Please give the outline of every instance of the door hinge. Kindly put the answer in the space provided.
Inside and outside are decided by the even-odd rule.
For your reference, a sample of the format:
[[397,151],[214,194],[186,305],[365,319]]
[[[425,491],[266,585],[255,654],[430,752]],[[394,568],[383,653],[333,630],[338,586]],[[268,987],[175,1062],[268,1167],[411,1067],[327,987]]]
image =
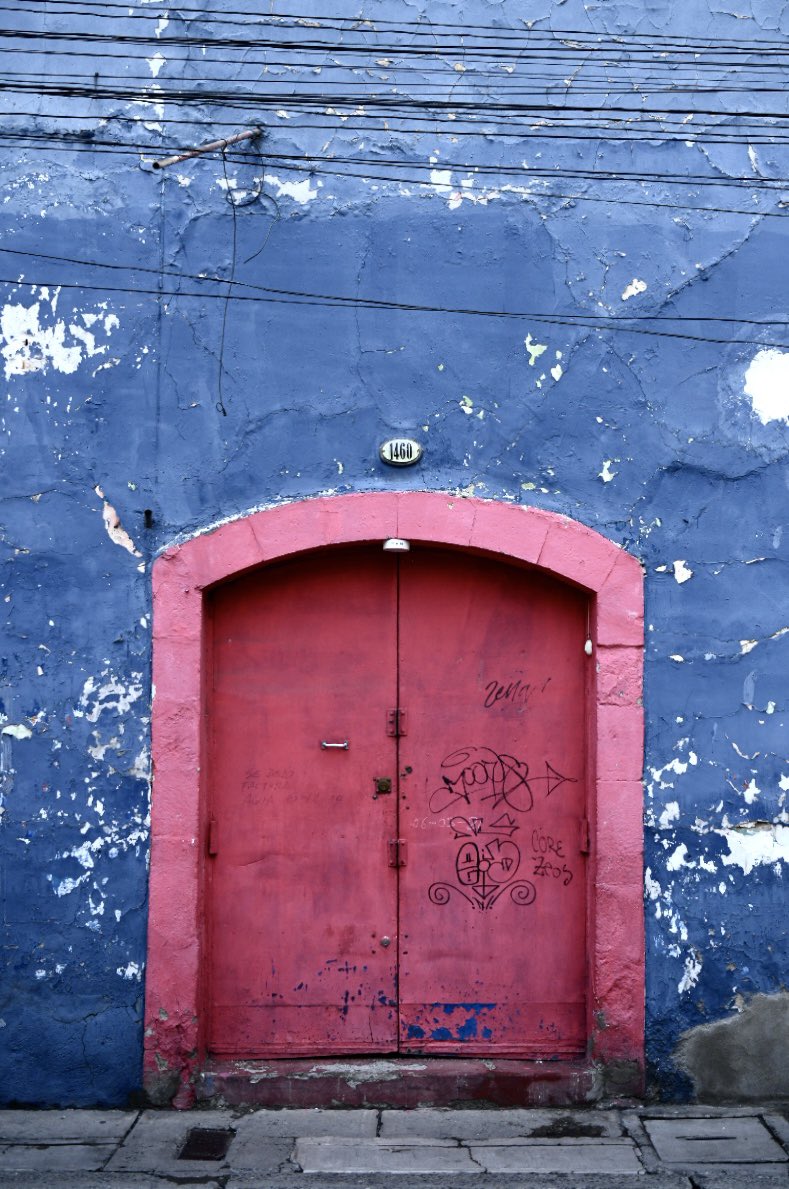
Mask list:
[[208,825],[207,848],[207,852],[209,856],[215,856],[218,851],[217,828],[217,823],[215,819],[210,819]]
[[395,737],[404,736],[407,732],[407,716],[405,710],[399,707],[391,709],[387,713],[387,735]]
[[407,862],[407,842],[403,839],[393,839],[388,842],[389,856],[389,867],[404,867]]
[[590,825],[588,819],[582,818],[579,823],[580,829],[580,853],[585,854],[590,853]]

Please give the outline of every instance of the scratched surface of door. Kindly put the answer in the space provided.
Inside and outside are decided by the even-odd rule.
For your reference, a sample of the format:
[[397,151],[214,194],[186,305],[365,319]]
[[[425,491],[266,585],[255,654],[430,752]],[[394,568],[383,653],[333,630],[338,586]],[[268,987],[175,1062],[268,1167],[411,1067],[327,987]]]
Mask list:
[[580,593],[536,573],[457,553],[414,551],[400,561],[400,703],[408,712],[408,732],[400,741],[400,835],[407,841],[407,863],[400,871],[400,971],[401,1050],[412,1052],[454,1052],[560,1056],[583,1052],[585,1037],[585,885],[581,830],[584,813],[586,600]]
[[208,704],[211,757],[209,812],[214,822],[208,882],[210,928],[209,1049],[215,1053],[247,1057],[387,1051],[396,1049],[397,870],[388,865],[388,843],[396,833],[396,792],[374,796],[373,777],[395,777],[396,740],[386,734],[386,714],[396,699],[396,568],[377,550],[346,550],[272,567],[223,587],[212,597],[213,685]]

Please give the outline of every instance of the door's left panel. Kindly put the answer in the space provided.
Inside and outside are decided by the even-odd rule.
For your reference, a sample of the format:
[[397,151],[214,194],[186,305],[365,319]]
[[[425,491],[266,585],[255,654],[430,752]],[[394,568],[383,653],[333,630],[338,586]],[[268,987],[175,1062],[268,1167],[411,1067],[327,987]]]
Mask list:
[[[379,550],[365,547],[332,551],[265,568],[218,589],[210,596],[211,672],[208,683],[209,792],[210,844],[206,899],[209,938],[207,982],[208,1047],[213,1054],[240,1057],[392,1051],[396,1046],[397,870],[388,866],[388,841],[396,835],[396,740],[387,734],[387,713],[396,703],[396,575],[392,560]],[[377,793],[374,780],[389,777],[392,793]]]

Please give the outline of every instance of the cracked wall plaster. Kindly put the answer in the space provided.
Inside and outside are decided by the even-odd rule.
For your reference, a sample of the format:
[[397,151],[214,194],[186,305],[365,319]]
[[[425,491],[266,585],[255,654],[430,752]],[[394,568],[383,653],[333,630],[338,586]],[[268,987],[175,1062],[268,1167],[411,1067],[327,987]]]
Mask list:
[[[0,857],[6,905],[2,940],[10,974],[1,996],[0,1082],[22,1103],[119,1106],[139,1087],[148,862],[151,560],[162,547],[253,509],[330,492],[428,488],[547,508],[587,523],[635,554],[645,567],[647,603],[645,804],[649,1091],[663,1097],[692,1095],[694,1083],[673,1056],[680,1036],[727,1019],[734,1005],[777,994],[789,979],[784,904],[789,758],[786,753],[789,590],[786,523],[789,426],[785,349],[763,325],[737,335],[731,324],[679,323],[690,338],[610,330],[532,317],[571,311],[600,316],[781,318],[786,307],[781,189],[725,183],[789,177],[785,147],[747,142],[706,144],[688,119],[686,140],[670,141],[660,118],[636,144],[542,138],[536,126],[521,138],[353,131],[351,119],[327,109],[323,129],[304,130],[286,104],[256,117],[266,126],[262,147],[228,164],[207,156],[155,174],[149,164],[165,148],[212,139],[222,117],[208,105],[176,111],[162,88],[199,72],[200,54],[180,68],[165,39],[190,27],[181,14],[130,0],[131,11],[149,15],[145,94],[79,123],[85,142],[45,156],[21,140],[0,165],[3,259],[4,292],[0,302],[3,627],[0,703]],[[391,21],[460,21],[506,27],[752,39],[789,35],[789,5],[770,2],[507,0],[460,5],[385,0],[379,16]],[[516,319],[281,302],[270,290],[296,290],[459,309],[523,311]],[[273,154],[364,156],[371,177],[286,172]],[[418,437],[426,452],[418,468],[393,472],[379,463],[377,445],[395,434]],[[84,146],[117,124],[148,149],[137,157],[87,152]],[[497,93],[467,62],[452,74],[457,99]],[[703,174],[711,185],[678,188],[658,179],[629,184],[624,171]],[[20,133],[62,132],[62,120],[27,113],[27,98],[12,123]],[[230,279],[267,287],[266,302],[227,300]],[[255,81],[260,75],[237,54],[223,69],[229,83]],[[324,78],[310,67],[272,70],[285,87]],[[124,266],[116,272],[34,258],[35,252]],[[639,97],[643,71],[636,63],[617,71]],[[371,74],[382,88],[398,82],[392,62]],[[396,156],[403,166],[387,181],[375,161]],[[556,88],[546,86],[536,99],[556,104]],[[35,284],[43,279],[109,290]],[[586,172],[569,181],[550,170]]]

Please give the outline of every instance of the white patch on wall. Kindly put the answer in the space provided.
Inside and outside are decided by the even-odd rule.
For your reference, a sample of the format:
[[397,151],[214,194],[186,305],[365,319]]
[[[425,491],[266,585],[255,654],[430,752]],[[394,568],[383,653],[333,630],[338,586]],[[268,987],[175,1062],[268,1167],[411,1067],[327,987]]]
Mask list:
[[679,585],[687,582],[693,576],[693,572],[688,566],[685,560],[680,559],[673,561],[673,570],[675,579]]
[[288,197],[298,204],[303,206],[314,200],[318,194],[318,190],[308,178],[298,182],[288,181],[283,181],[274,174],[265,174],[264,179],[265,186],[276,188],[276,197]]
[[695,866],[695,863],[687,862],[687,847],[683,842],[675,850],[666,863],[667,870],[672,871],[676,871],[683,867],[689,868]]
[[641,294],[647,290],[647,283],[640,279],[634,278],[626,287],[621,296],[622,300],[626,301],[633,297]]
[[524,344],[529,355],[529,365],[534,366],[536,359],[540,357],[548,348],[547,344],[541,344],[532,339],[531,333],[529,333],[524,341]]
[[661,889],[660,884],[652,877],[651,870],[648,866],[645,872],[645,891],[651,900],[657,900],[661,894]]
[[605,460],[602,465],[602,470],[598,473],[598,477],[605,483],[611,482],[618,472],[615,472],[611,470],[613,460]]
[[79,709],[75,710],[76,716],[85,716],[89,722],[96,723],[102,713],[106,710],[114,711],[118,716],[128,713],[131,705],[141,697],[143,690],[141,673],[131,673],[132,681],[126,686],[117,677],[108,670],[103,670],[98,683],[92,675],[85,681],[79,703]]
[[452,189],[452,174],[450,170],[443,170],[433,169],[430,173],[430,184],[435,188],[438,193],[445,194],[449,193]]
[[751,400],[754,411],[764,425],[773,420],[789,422],[789,352],[781,351],[775,348],[758,350],[745,374],[744,392]]
[[24,740],[32,737],[32,730],[24,724],[7,724],[2,727],[2,735],[9,736],[18,740]]
[[157,77],[166,61],[165,57],[161,53],[157,52],[153,57],[146,59],[148,65],[153,77]]
[[140,966],[134,962],[129,962],[126,967],[121,967],[117,968],[116,973],[125,980],[134,981],[141,981],[142,973]]
[[743,796],[747,804],[752,804],[760,794],[761,791],[753,778],[752,777],[747,786],[743,792]]
[[685,969],[682,977],[678,985],[678,991],[680,995],[692,989],[697,984],[702,968],[702,961],[700,956],[695,952],[685,958]]
[[[658,820],[658,825],[660,829],[665,830],[670,829],[673,823],[679,819],[680,815],[679,802],[673,801],[667,803]],[[684,766],[686,771],[687,765]]]
[[726,840],[730,853],[722,857],[723,864],[727,866],[735,865],[740,867],[745,875],[750,874],[754,867],[762,865],[776,865],[789,861],[789,825],[759,822],[749,826],[742,826],[736,829],[731,828],[714,831]]
[[[50,295],[48,290],[42,289],[38,300],[29,305],[8,302],[0,311],[0,340],[6,379],[52,368],[65,374],[74,374],[84,360],[108,352],[108,343],[97,343],[97,333],[78,324],[75,319],[80,316],[86,324],[93,325],[85,314],[74,314],[74,321],[68,322],[55,316],[59,290]],[[117,318],[95,315],[96,332],[103,331],[108,337],[118,325]]]

